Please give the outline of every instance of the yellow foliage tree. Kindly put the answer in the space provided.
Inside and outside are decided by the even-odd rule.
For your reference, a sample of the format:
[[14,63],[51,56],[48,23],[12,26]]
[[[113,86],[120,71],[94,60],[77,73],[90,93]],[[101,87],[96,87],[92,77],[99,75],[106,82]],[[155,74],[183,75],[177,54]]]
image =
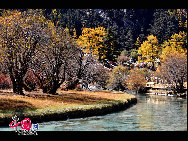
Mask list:
[[98,57],[99,59],[100,60],[104,58],[105,56],[105,49],[106,51],[104,44],[103,45],[104,39],[107,35],[107,33],[104,27],[97,27],[95,28],[84,28],[82,32],[82,36],[81,34],[77,40],[78,45],[80,46],[85,53],[88,53]]
[[46,33],[47,23],[48,23],[46,19],[42,14],[41,9],[35,10],[30,9],[26,12],[20,12],[16,10],[13,11],[9,10],[5,10],[0,17],[0,29],[1,27],[0,34],[0,58],[1,63],[3,63],[5,68],[8,70],[13,86],[13,92],[24,95],[23,94],[23,79],[29,67],[29,65],[32,61],[33,56],[35,55],[36,51],[40,46],[41,44],[45,44],[44,41]]
[[141,45],[140,38],[138,36],[136,43],[135,44],[138,49]]
[[74,27],[73,32],[73,38],[76,39],[77,38],[76,29]]
[[159,58],[159,54],[161,50],[160,46],[158,45],[158,41],[156,36],[150,35],[146,38],[148,39],[142,43],[138,50],[138,53],[141,55],[138,59],[139,62],[143,61],[147,63],[147,62],[151,62],[153,63],[153,67],[154,67],[154,63],[157,58]]
[[174,53],[175,52],[187,54],[186,44],[187,42],[187,34],[184,32],[179,32],[179,34],[176,33],[170,37],[172,38],[170,39],[169,40],[164,42],[162,45],[162,53],[161,57],[162,61],[166,61],[164,60],[168,58],[165,57],[170,53]]

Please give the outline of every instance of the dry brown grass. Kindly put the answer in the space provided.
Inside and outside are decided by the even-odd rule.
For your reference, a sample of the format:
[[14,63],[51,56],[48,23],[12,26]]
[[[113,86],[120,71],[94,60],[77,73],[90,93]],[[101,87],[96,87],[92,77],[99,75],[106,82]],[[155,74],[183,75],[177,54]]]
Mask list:
[[17,95],[10,91],[2,91],[1,89],[0,94],[0,117],[2,112],[3,113],[5,114],[8,110],[8,113],[13,113],[19,111],[23,112],[28,111],[28,112],[35,111],[39,109],[61,109],[71,107],[87,105],[103,104],[108,103],[114,101],[126,101],[127,99],[134,98],[134,96],[132,95],[114,92],[103,91],[99,92],[83,91],[77,91],[73,90],[69,91],[58,91],[59,95],[55,95],[45,94],[40,91],[32,92],[25,92],[25,96],[23,96]]

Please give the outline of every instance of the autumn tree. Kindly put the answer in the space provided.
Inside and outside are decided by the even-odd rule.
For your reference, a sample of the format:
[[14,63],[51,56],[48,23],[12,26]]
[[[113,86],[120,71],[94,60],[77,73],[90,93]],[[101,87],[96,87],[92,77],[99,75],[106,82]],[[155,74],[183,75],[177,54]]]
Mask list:
[[187,81],[187,56],[185,54],[176,52],[172,52],[174,53],[169,53],[166,57],[165,61],[161,63],[163,64],[157,70],[159,75],[162,79],[166,80],[168,84],[172,84],[174,87],[176,92],[182,92],[184,87],[183,88],[183,83]]
[[113,90],[124,90],[125,88],[125,82],[128,72],[129,68],[121,65],[120,65],[116,67],[115,67],[110,74],[110,76],[108,82],[107,88]]
[[179,32],[179,34],[176,33],[173,35],[171,37],[168,41],[166,41],[161,45],[162,47],[162,55],[160,56],[163,62],[164,61],[166,61],[164,60],[169,57],[166,56],[170,53],[174,53],[175,52],[187,54],[187,47],[186,49],[187,43],[187,33],[185,32]]
[[81,49],[80,51],[79,48],[76,56],[75,54],[74,59],[73,60],[72,58],[70,64],[74,64],[72,68],[70,70],[72,71],[68,71],[68,81],[71,82],[69,86],[68,85],[68,89],[74,89],[77,84],[81,84],[85,89],[89,90],[89,84],[91,83],[100,88],[104,89],[106,88],[106,84],[109,76],[109,70],[102,65],[97,59],[90,54],[86,55],[85,56]]
[[109,78],[110,71],[106,68],[100,63],[97,61],[95,61],[90,64],[88,66],[84,72],[85,72],[84,77],[85,75],[85,79],[82,80],[85,80],[89,83],[87,84],[91,83],[95,85],[97,87],[101,89],[106,89],[107,81]]
[[138,59],[138,50],[136,49],[131,49],[130,52],[130,57],[135,61],[139,60]]
[[49,22],[48,25],[48,32],[47,36],[48,40],[45,47],[37,53],[34,59],[33,58],[33,63],[31,66],[34,71],[35,76],[37,77],[40,82],[40,86],[43,90],[44,93],[56,94],[57,89],[59,88],[62,83],[66,80],[66,75],[70,75],[70,72],[74,72],[73,66],[75,65],[73,60],[75,55],[77,54],[77,51],[76,44],[73,39],[70,35],[68,29],[68,28],[63,29],[65,28],[55,26],[53,22]]
[[125,56],[121,54],[122,55],[118,56],[117,60],[119,63],[119,64],[123,65],[129,61],[131,59],[127,56]]
[[154,69],[154,62],[155,62],[158,57],[159,59],[159,54],[161,50],[160,46],[158,45],[158,41],[156,37],[157,36],[150,35],[146,38],[148,39],[142,43],[138,50],[138,52],[141,56],[138,61],[143,61],[147,63],[148,62],[152,62],[152,69]]
[[127,79],[125,80],[126,84],[126,87],[130,90],[135,90],[136,94],[137,93],[142,90],[143,90],[145,85],[147,81],[146,80],[146,76],[147,76],[146,72],[143,71],[143,70],[136,68],[133,69],[129,71]]
[[46,25],[46,21],[45,17],[41,14],[40,10],[29,10],[26,12],[13,11],[5,10],[1,17],[0,18],[0,55],[1,61],[7,69],[9,73],[13,86],[13,92],[24,95],[23,94],[23,77],[24,77],[26,73],[33,56],[34,56],[37,51],[37,48],[42,45],[41,43],[45,40],[44,36]]
[[135,45],[138,49],[140,47],[142,43],[141,42],[139,37],[138,37],[135,43]]
[[85,53],[87,53],[97,56],[99,60],[104,59],[106,55],[105,56],[106,51],[107,51],[105,46],[103,45],[104,39],[105,38],[107,34],[104,27],[96,27],[94,28],[83,28],[82,33],[82,35],[80,35],[77,41],[78,44],[82,49]]
[[138,50],[137,49],[133,49],[129,50],[129,51],[125,49],[125,50],[122,51],[120,55],[119,57],[118,55],[117,61],[121,63],[119,64],[123,64],[123,61],[125,63],[131,60],[130,59],[134,60],[132,61],[137,61],[138,59]]

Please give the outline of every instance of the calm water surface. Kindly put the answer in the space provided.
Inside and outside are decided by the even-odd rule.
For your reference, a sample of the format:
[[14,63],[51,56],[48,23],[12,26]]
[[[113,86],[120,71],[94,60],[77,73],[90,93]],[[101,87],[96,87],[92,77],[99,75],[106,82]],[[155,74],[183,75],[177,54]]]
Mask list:
[[[96,116],[84,118],[73,119],[69,119],[65,121],[54,121],[39,123],[39,131],[180,131],[187,131],[187,99],[179,99],[171,97],[161,96],[139,94],[137,97],[138,101],[137,104],[123,111],[118,112],[101,116]],[[14,130],[9,127],[3,127],[5,128],[0,127],[0,131],[5,130],[10,130],[8,131]]]

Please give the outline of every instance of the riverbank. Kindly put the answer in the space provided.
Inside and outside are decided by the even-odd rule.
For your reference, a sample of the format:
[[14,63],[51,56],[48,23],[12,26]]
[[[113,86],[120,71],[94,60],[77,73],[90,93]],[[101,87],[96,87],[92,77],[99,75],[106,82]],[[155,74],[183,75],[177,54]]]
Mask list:
[[136,103],[138,101],[134,95],[127,94],[120,92],[102,91],[98,92],[84,91],[58,91],[58,95],[54,95],[44,94],[40,91],[32,92],[25,92],[25,96],[16,95],[10,91],[0,91],[0,125],[4,125],[6,126],[11,122],[14,115],[18,116],[20,120],[26,118],[30,118],[33,123],[38,123],[46,121],[59,120],[65,120],[71,118],[78,118],[92,116],[100,115],[104,115],[109,113],[114,112],[128,108],[131,105]]

